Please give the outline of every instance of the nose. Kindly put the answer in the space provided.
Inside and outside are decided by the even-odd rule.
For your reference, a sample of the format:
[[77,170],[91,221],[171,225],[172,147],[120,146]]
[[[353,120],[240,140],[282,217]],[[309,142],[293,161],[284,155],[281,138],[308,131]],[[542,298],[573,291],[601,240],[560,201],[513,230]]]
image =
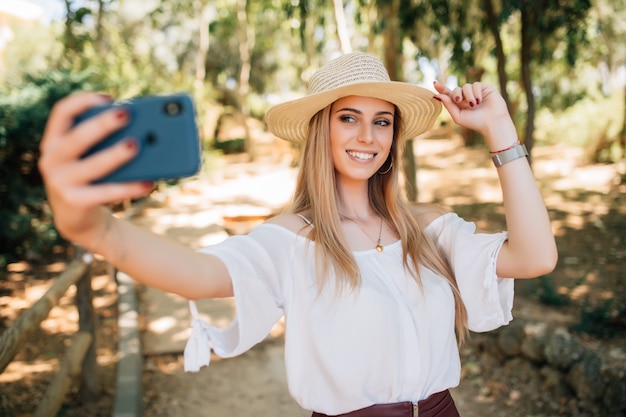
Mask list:
[[360,128],[358,132],[358,138],[357,138],[359,142],[367,144],[372,143],[374,139],[373,137],[373,133],[372,128],[369,124],[365,124],[360,127]]

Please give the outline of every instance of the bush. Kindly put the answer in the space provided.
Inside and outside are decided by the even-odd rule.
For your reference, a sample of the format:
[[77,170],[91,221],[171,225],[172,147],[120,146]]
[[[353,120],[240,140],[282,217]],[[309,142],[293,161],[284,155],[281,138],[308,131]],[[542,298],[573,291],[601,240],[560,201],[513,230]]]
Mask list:
[[55,102],[74,91],[89,88],[87,77],[63,71],[54,71],[38,77],[27,77],[25,82],[11,93],[6,93],[0,97],[0,268],[4,269],[8,263],[22,259],[37,259],[46,255],[56,245],[64,243],[54,228],[50,211],[46,204],[42,180],[37,168],[37,162],[39,155],[39,145],[50,110]]

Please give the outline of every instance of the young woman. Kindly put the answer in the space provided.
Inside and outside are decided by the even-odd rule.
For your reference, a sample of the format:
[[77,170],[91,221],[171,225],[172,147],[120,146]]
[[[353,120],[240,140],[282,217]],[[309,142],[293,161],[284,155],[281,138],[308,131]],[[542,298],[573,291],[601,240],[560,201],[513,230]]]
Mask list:
[[[41,146],[40,166],[58,230],[69,239],[102,256],[140,282],[192,299],[235,296],[238,316],[227,329],[217,329],[198,321],[195,303],[191,303],[193,331],[185,352],[186,369],[196,370],[210,361],[209,341],[218,356],[237,356],[261,341],[281,315],[286,315],[285,358],[289,389],[296,401],[315,416],[459,416],[448,390],[460,382],[459,344],[468,330],[488,332],[511,321],[513,278],[531,278],[550,272],[555,266],[557,253],[548,215],[503,99],[492,88],[479,82],[450,90],[435,82],[436,94],[409,84],[390,81],[382,62],[369,54],[353,53],[339,57],[314,73],[306,97],[270,108],[265,118],[270,131],[283,139],[303,145],[301,166],[291,207],[286,212],[253,229],[248,235],[234,237],[198,252],[113,217],[102,204],[143,195],[151,189],[151,184],[134,183],[90,185],[93,181],[133,158],[137,149],[132,139],[85,159],[78,158],[95,143],[127,123],[128,113],[110,111],[72,128],[73,118],[92,106],[104,103],[108,98],[84,92],[64,99],[53,108]],[[408,204],[401,196],[399,181],[401,155],[405,141],[429,130],[444,104],[455,123],[482,133],[491,152],[501,183],[508,231],[495,234],[475,234],[475,225],[433,206]]]

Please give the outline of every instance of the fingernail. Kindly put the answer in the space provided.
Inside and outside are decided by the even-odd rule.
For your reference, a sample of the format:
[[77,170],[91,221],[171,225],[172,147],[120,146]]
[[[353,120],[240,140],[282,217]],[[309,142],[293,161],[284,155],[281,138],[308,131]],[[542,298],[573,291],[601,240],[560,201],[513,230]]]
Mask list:
[[138,143],[135,139],[131,138],[130,139],[126,139],[124,142],[124,146],[129,150],[136,150],[138,147]]
[[480,98],[479,100],[477,97],[476,102],[477,105],[480,104]]
[[442,99],[441,98],[437,96],[433,96],[433,100],[434,99],[438,101],[442,102]]
[[143,182],[142,185],[146,190],[152,189],[154,187],[154,183],[152,182]]
[[128,118],[129,113],[127,109],[125,108],[120,108],[116,110],[115,117],[119,120],[124,120]]
[[111,97],[110,95],[103,93],[98,93],[98,97],[99,96],[105,100],[109,101],[113,101],[112,95]]
[[475,105],[473,101],[470,101],[469,103],[470,107],[473,107],[471,108],[475,107]]
[[455,97],[455,102],[457,102],[461,101],[461,97],[460,96],[456,96],[458,97]]

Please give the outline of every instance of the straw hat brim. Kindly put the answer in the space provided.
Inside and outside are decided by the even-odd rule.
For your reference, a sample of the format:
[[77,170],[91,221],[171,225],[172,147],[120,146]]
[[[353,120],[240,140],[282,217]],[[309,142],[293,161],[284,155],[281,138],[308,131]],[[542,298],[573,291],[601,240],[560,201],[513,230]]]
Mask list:
[[433,125],[441,111],[442,107],[441,103],[433,98],[434,93],[424,88],[403,82],[385,81],[387,82],[365,82],[352,84],[313,94],[271,107],[267,112],[264,119],[270,132],[282,139],[298,144],[304,143],[307,138],[310,120],[318,112],[342,97],[353,96],[359,96],[376,98],[388,101],[396,105],[401,115],[402,124],[398,140],[411,139],[429,130]]

